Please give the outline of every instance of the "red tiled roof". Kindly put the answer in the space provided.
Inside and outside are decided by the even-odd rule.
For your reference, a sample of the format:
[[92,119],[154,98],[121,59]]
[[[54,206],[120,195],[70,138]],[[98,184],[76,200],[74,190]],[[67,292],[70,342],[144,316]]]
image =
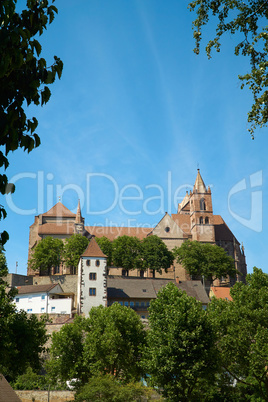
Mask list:
[[73,224],[65,224],[49,223],[45,223],[41,225],[39,225],[38,230],[38,234],[48,234],[46,235],[52,234],[50,235],[57,234],[62,234],[64,235],[69,234],[73,234],[74,232],[74,228]]
[[191,230],[190,215],[186,214],[172,214],[171,216],[172,218],[177,224],[183,232],[189,235],[191,234]]
[[84,253],[83,252],[82,257],[107,257],[102,251],[96,241],[94,237],[90,240],[90,241],[88,246]]
[[215,236],[215,240],[218,241],[233,241],[233,238],[239,244],[240,244],[223,219],[220,215],[214,215],[214,220]]
[[105,236],[106,237],[110,240],[114,240],[116,238],[120,236],[126,235],[129,236],[135,236],[139,238],[140,239],[147,237],[149,233],[153,230],[153,228],[143,227],[119,227],[121,226],[115,227],[93,226],[86,226],[85,228],[88,232],[96,237],[101,237]]
[[211,291],[216,298],[219,299],[223,299],[231,301],[233,300],[231,296],[230,295],[230,288],[226,287],[218,287],[212,286],[211,289]]
[[43,216],[59,217],[63,216],[68,217],[76,217],[76,214],[73,213],[66,207],[60,202],[57,203],[57,204],[53,206],[50,210],[43,214]]

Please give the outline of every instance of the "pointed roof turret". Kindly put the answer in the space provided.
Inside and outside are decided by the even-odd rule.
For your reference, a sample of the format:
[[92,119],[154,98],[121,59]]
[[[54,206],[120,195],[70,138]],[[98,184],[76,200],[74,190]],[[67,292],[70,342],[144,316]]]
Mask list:
[[195,189],[197,193],[205,193],[207,192],[206,187],[200,173],[200,169],[197,169],[198,171],[196,179],[194,186],[194,191]]
[[75,223],[82,223],[81,209],[80,204],[80,198],[78,201],[77,211],[75,221]]
[[102,257],[106,258],[107,256],[103,253],[101,249],[97,243],[94,237],[92,237],[89,243],[87,248],[84,253],[83,253],[81,257]]
[[189,202],[190,198],[188,191],[186,191],[186,194],[184,198],[181,203],[178,204],[178,212],[184,208]]

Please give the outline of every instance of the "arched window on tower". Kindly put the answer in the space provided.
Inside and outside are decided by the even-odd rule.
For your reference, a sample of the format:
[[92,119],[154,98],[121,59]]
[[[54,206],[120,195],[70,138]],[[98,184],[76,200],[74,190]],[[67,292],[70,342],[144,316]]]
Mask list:
[[200,217],[199,221],[200,225],[203,225],[203,217]]
[[205,211],[206,209],[206,205],[205,200],[203,197],[200,201],[200,210]]
[[205,224],[209,224],[209,218],[207,216],[205,219]]

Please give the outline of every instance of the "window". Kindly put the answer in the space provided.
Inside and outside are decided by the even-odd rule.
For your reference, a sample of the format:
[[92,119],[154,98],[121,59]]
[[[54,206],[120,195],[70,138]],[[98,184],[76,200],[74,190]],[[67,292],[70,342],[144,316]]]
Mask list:
[[200,217],[199,221],[200,225],[203,225],[203,217]]
[[45,295],[42,295],[41,298],[41,300],[45,300]]
[[130,307],[134,307],[134,302],[132,301],[130,301]]
[[15,301],[17,304],[19,302],[19,298],[16,298]]
[[170,232],[170,227],[165,227],[165,231],[166,233]]
[[97,267],[100,266],[100,261],[98,260],[96,260],[95,264]]
[[45,308],[43,306],[41,309],[41,313],[45,311]]
[[124,304],[124,306],[127,306],[127,308],[129,304],[128,301],[125,301]]
[[142,270],[140,272],[139,271],[140,277],[144,277],[144,271]]
[[146,292],[148,290],[144,289],[143,288],[143,292]]
[[32,311],[32,309],[27,309],[27,313],[31,313]]
[[148,308],[150,306],[150,302],[147,302],[146,305]]
[[139,306],[139,302],[135,302],[135,304],[138,308]]
[[89,280],[96,280],[96,273],[90,273],[89,276]]
[[143,302],[141,302],[141,307],[145,307],[145,303]]
[[51,307],[51,312],[55,312],[55,307]]
[[205,211],[206,209],[206,204],[204,199],[203,197],[200,201],[200,209],[201,211]]
[[205,224],[209,224],[209,218],[207,216],[205,219]]
[[123,302],[121,301],[117,302],[122,306],[123,306]]
[[58,266],[54,268],[54,274],[56,274],[60,273],[60,267]]
[[96,288],[89,288],[89,295],[92,296],[96,296]]
[[86,265],[89,266],[90,266],[91,261],[90,260],[86,260]]

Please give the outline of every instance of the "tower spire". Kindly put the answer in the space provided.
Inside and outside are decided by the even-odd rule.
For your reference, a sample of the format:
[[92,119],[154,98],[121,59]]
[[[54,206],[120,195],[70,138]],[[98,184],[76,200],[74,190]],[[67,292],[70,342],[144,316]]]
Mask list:
[[75,223],[82,223],[81,209],[80,204],[80,198],[78,201],[77,211],[75,221]]
[[200,169],[198,167],[197,172],[198,170],[197,175],[194,186],[194,191],[195,189],[197,193],[206,193],[207,191],[206,187],[200,173]]

